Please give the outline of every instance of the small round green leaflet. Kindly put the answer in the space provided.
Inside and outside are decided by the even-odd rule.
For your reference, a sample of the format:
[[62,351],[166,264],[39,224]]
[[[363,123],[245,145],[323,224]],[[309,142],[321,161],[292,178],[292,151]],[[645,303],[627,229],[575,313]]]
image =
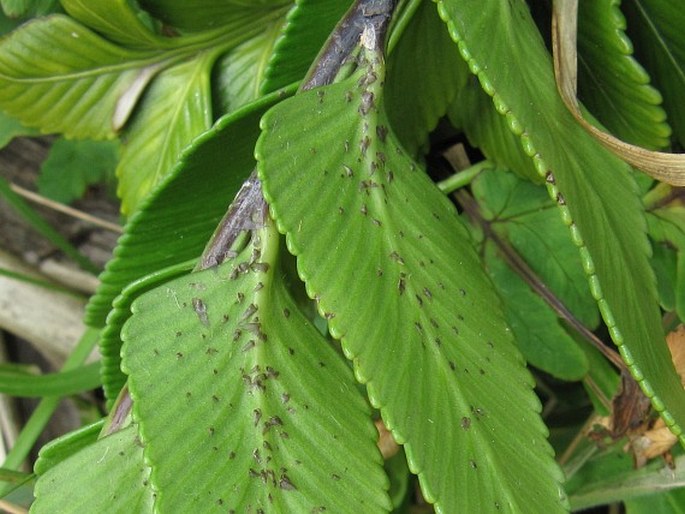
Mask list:
[[553,460],[530,377],[503,318],[499,301],[482,269],[470,238],[451,204],[402,149],[391,131],[383,106],[384,69],[369,33],[361,37],[367,51],[359,72],[340,83],[303,93],[272,108],[262,120],[263,133],[257,145],[258,169],[270,207],[281,231],[286,234],[289,250],[297,256],[298,269],[334,337],[339,338],[359,380],[365,383],[371,399],[398,442],[404,445],[411,471],[418,474],[424,496],[440,512],[564,512],[566,501],[560,484],[561,474]]
[[390,507],[385,476],[368,405],[357,390],[353,375],[342,358],[303,316],[287,289],[278,259],[280,236],[270,221],[264,227],[253,230],[250,239],[234,258],[218,266],[184,276],[141,295],[132,305],[133,315],[123,328],[123,370],[128,373],[134,420],[138,424],[156,496],[155,509],[160,512],[267,512],[387,512]]

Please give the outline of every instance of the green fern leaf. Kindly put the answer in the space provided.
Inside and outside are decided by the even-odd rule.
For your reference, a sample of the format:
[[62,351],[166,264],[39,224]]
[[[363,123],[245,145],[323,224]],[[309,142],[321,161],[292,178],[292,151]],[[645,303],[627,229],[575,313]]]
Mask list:
[[272,108],[262,120],[263,132],[256,149],[260,176],[264,182],[265,194],[281,231],[286,234],[289,250],[297,256],[298,270],[335,338],[339,338],[359,380],[367,385],[369,396],[398,442],[404,445],[411,471],[418,474],[425,498],[440,512],[489,512],[499,508],[511,512],[564,512],[559,473],[545,439],[546,431],[538,416],[539,402],[531,390],[532,382],[505,323],[496,295],[483,271],[467,231],[458,219],[455,209],[407,155],[392,132],[383,107],[384,68],[375,52],[359,73],[340,83],[303,93]]

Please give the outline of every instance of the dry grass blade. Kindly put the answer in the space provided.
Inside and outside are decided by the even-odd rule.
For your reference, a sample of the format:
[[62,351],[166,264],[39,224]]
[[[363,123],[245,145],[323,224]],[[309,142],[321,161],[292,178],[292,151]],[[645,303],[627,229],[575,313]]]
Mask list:
[[38,204],[87,222],[99,227],[119,234],[123,232],[122,226],[101,219],[97,217],[44,197],[38,194],[15,184],[10,184],[10,187],[14,192],[28,200]]
[[632,166],[641,170],[658,180],[677,186],[685,186],[685,154],[675,154],[652,151],[627,143],[599,129],[587,121],[582,115],[577,98],[577,22],[578,0],[555,0],[553,8],[552,29],[554,68],[558,90],[564,102],[576,120],[594,137],[604,146]]

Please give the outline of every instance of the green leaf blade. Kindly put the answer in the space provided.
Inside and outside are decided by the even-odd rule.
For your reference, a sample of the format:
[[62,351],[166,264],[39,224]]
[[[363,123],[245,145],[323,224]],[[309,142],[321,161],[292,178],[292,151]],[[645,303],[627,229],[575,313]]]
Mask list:
[[176,43],[170,38],[162,38],[151,30],[152,21],[148,19],[149,25],[144,22],[147,13],[135,9],[131,1],[125,0],[117,0],[105,2],[96,2],[81,0],[63,0],[61,4],[70,16],[102,34],[112,41],[131,48],[157,49],[172,46]]
[[[139,443],[135,426],[130,426],[118,432],[99,440],[46,471],[37,481],[35,492],[37,498],[30,511],[38,514],[59,512],[67,514],[87,512],[109,512],[122,514],[131,512],[148,513],[153,512],[154,495],[150,487],[148,478],[150,470],[143,462],[143,450]],[[78,487],[73,486],[78,479]]]
[[180,64],[162,72],[152,84],[141,100],[140,113],[126,132],[121,158],[117,171],[119,182],[118,193],[122,200],[122,212],[129,214],[135,211],[142,200],[170,171],[180,156],[181,152],[192,140],[210,127],[212,122],[209,74],[214,57],[211,53],[199,54],[196,59]]
[[[340,338],[347,356],[353,361],[357,378],[366,384],[370,399],[399,443],[404,444],[411,471],[419,474],[425,498],[440,512],[476,512],[498,508],[515,511],[563,512],[559,474],[551,458],[545,430],[538,417],[539,403],[531,390],[532,381],[511,338],[492,287],[482,269],[467,232],[450,203],[408,157],[388,127],[387,117],[380,111],[382,72],[374,68],[368,77],[357,74],[345,82],[307,92],[274,107],[262,120],[263,132],[256,149],[265,194],[282,232],[286,233],[289,250],[298,257],[298,271],[336,338]],[[375,84],[368,90],[358,90],[365,81]],[[535,469],[534,474],[520,473],[524,469]],[[526,460],[514,465],[524,452]],[[508,395],[499,394],[505,383]],[[459,436],[445,440],[445,433]],[[428,442],[442,440],[440,447]]]
[[[557,94],[550,59],[524,2],[511,2],[505,10],[495,0],[477,7],[446,0],[439,3],[439,11],[472,72],[478,75],[483,89],[492,96],[495,108],[507,117],[512,131],[521,138],[522,151],[530,157],[540,175],[545,178],[551,197],[558,203],[562,217],[579,249],[584,268],[603,317],[631,372],[675,434],[681,434],[685,421],[685,395],[665,344],[657,300],[656,283],[648,258],[650,252],[643,209],[634,179],[628,166],[600,146],[574,121]],[[493,37],[486,42],[478,34],[487,24]],[[515,67],[517,80],[514,84],[508,77]]]
[[101,139],[112,138],[128,116],[133,106],[119,105],[120,100],[127,95],[136,96],[153,76],[153,53],[123,49],[106,41],[72,19],[61,15],[55,15],[34,20],[24,25],[2,41],[0,55],[0,106],[27,126],[37,128],[44,132],[59,132],[68,137]]
[[[134,404],[134,418],[139,420],[160,510],[222,512],[231,509],[241,513],[262,508],[265,512],[342,512],[357,504],[364,512],[388,511],[387,485],[367,405],[356,390],[352,374],[343,361],[302,314],[285,288],[275,257],[280,242],[274,227],[254,231],[252,240],[235,259],[217,267],[189,275],[143,295],[132,304],[133,316],[124,328],[124,368],[130,375],[129,385]],[[195,456],[191,464],[186,457],[191,453]],[[170,397],[175,400],[160,408]],[[180,474],[187,478],[179,485]]]
[[[87,325],[98,327],[103,325],[115,299],[129,283],[155,272],[199,256],[226,209],[228,203],[255,165],[252,149],[259,134],[259,117],[281,97],[281,92],[276,92],[222,118],[209,130],[195,140],[184,152],[176,166],[130,219],[110,261],[100,279],[102,283],[87,305],[86,320]],[[230,156],[225,168],[215,165],[225,159]],[[198,199],[202,199],[202,208],[198,208]],[[293,93],[292,88],[284,94]]]
[[628,21],[628,34],[635,43],[635,52],[642,65],[648,70],[656,86],[663,95],[664,105],[675,137],[681,146],[685,146],[685,42],[683,41],[681,28],[685,25],[685,11],[678,5],[666,0],[626,0],[621,5]]

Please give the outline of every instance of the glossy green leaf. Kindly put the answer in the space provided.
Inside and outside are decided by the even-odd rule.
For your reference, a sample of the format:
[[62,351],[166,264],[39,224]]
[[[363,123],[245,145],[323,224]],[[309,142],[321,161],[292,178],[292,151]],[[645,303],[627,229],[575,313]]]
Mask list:
[[117,129],[128,118],[138,96],[145,86],[159,69],[153,52],[126,49],[112,44],[69,17],[54,15],[49,17],[36,19],[20,27],[0,43],[0,106],[27,126],[39,128],[44,132],[60,132],[69,137],[92,138],[96,139],[113,137]]
[[40,451],[34,467],[35,474],[43,475],[50,469],[78,452],[82,449],[96,442],[103,426],[104,419],[95,423],[79,428],[79,429],[61,436],[42,447]]
[[114,173],[118,160],[119,145],[112,141],[74,141],[59,139],[52,144],[47,158],[42,163],[37,183],[39,193],[58,202],[67,203],[82,198],[88,186],[114,179]]
[[165,38],[160,36],[153,31],[152,20],[145,13],[134,7],[134,3],[129,0],[110,0],[104,1],[82,0],[60,0],[63,6],[69,15],[114,42],[133,48],[150,48],[173,47],[179,42],[178,38]]
[[277,41],[272,55],[265,72],[265,78],[261,92],[268,93],[303,79],[309,68],[334,27],[350,6],[351,0],[296,0],[286,18],[282,34]]
[[626,21],[619,8],[621,0],[597,0],[580,2],[578,16],[578,51],[579,79],[578,83],[579,97],[590,111],[616,136],[629,143],[656,150],[669,146],[671,130],[665,120],[667,115],[661,106],[662,98],[660,93],[649,84],[650,78],[642,66],[632,57],[633,47],[625,33]]
[[209,130],[195,140],[183,153],[174,169],[159,185],[136,214],[130,219],[110,261],[100,278],[101,284],[87,306],[85,322],[91,326],[102,326],[114,300],[129,283],[162,269],[198,257],[239,187],[254,167],[253,147],[259,133],[259,119],[264,112],[284,95],[292,94],[293,88],[286,91],[277,92],[222,118]]
[[169,25],[180,30],[193,32],[214,29],[223,25],[232,24],[236,19],[248,16],[259,16],[271,11],[277,11],[285,14],[289,0],[226,0],[222,1],[210,0],[197,0],[190,2],[183,0],[141,0],[139,4],[160,20]]
[[566,380],[579,380],[587,374],[589,368],[587,359],[583,351],[561,326],[556,315],[546,303],[530,289],[528,285],[496,255],[497,249],[491,244],[487,244],[485,252],[485,261],[490,275],[503,300],[506,319],[513,332],[517,346],[530,364],[556,377]]
[[275,41],[281,31],[282,21],[280,20],[266,27],[262,33],[245,42],[234,49],[218,61],[215,69],[214,93],[218,98],[214,100],[221,113],[226,113],[234,111],[255,100],[259,97],[267,68],[267,64],[273,53]]
[[342,82],[298,95],[273,107],[262,120],[263,132],[255,151],[268,202],[292,253],[297,256],[298,271],[328,322],[331,335],[341,340],[346,356],[353,362],[357,379],[366,384],[371,403],[380,410],[384,421],[398,442],[404,445],[410,469],[419,476],[424,497],[440,512],[480,512],[498,509],[514,512],[564,512],[560,476],[545,440],[546,430],[538,416],[540,405],[531,389],[532,382],[503,318],[499,301],[482,269],[474,247],[453,206],[402,149],[383,110],[383,67],[374,54],[367,68]]
[[218,266],[177,279],[138,298],[132,305],[133,315],[124,327],[124,369],[129,375],[129,389],[134,402],[134,417],[139,423],[147,461],[151,466],[158,510],[162,512],[346,512],[353,505],[362,512],[389,511],[386,477],[375,441],[378,434],[371,422],[369,408],[356,388],[351,370],[318,331],[304,318],[285,286],[278,260],[280,237],[269,220],[264,228],[252,230],[251,239],[235,258]]
[[143,449],[140,445],[135,425],[102,439],[80,451],[50,469],[39,477],[35,488],[36,500],[31,509],[32,514],[53,514],[57,512],[65,514],[81,514],[85,512],[100,512],[128,514],[134,512],[143,514],[152,512],[154,496],[149,484],[149,469],[143,462]]
[[[58,15],[35,20],[21,27],[0,43],[0,106],[28,126],[38,127],[45,132],[62,132],[68,137],[101,139],[113,137],[126,123],[151,80],[162,70],[180,62],[187,61],[177,67],[188,72],[187,83],[197,85],[197,69],[211,64],[212,58],[234,47],[258,34],[282,13],[277,10],[242,10],[225,20],[226,24],[217,29],[186,37],[179,37],[170,42],[161,38],[158,47],[148,50],[117,46],[69,17]],[[97,14],[104,16],[109,6],[101,4],[77,8],[79,4],[73,4],[80,14],[98,28],[102,28]],[[154,125],[160,114],[137,111],[135,122],[139,128],[141,116]],[[109,20],[121,29],[123,6],[111,7],[119,13]],[[181,99],[188,88],[185,83],[173,91],[175,99],[188,107]],[[177,69],[165,74],[166,86],[156,86],[157,90],[167,88],[174,75],[180,75]],[[210,104],[209,91],[205,86],[205,97],[196,99],[195,104]],[[162,156],[174,143],[171,137],[162,144]],[[184,109],[180,106],[171,109],[167,116],[172,117]],[[196,118],[191,117],[189,125],[197,124]],[[197,63],[197,68],[187,62],[193,60]],[[190,126],[185,132],[193,132]]]
[[417,9],[388,58],[386,85],[386,108],[391,125],[401,143],[412,155],[426,144],[429,132],[433,130],[459,91],[466,83],[469,72],[438,16],[432,2],[424,1]]
[[[649,248],[643,211],[630,170],[624,163],[604,149],[576,123],[557,94],[549,55],[523,1],[513,1],[505,6],[494,0],[475,4],[446,0],[439,3],[439,10],[471,71],[477,75],[484,90],[493,97],[494,108],[505,116],[511,130],[521,138],[522,149],[532,160],[540,175],[545,178],[551,197],[557,201],[561,215],[579,249],[584,269],[589,278],[591,289],[612,337],[641,387],[675,433],[680,434],[685,423],[685,392],[675,371],[663,336],[654,275],[649,265]],[[492,36],[484,40],[482,30],[486,30]]]
[[190,272],[197,260],[192,258],[190,261],[164,268],[154,272],[129,284],[112,302],[112,309],[107,317],[105,326],[102,333],[99,345],[101,356],[101,372],[103,389],[108,406],[110,409],[128,379],[121,369],[121,329],[130,316],[130,307],[134,300],[143,293],[161,285],[169,280]]
[[663,95],[664,105],[675,137],[681,146],[685,146],[685,41],[682,36],[682,28],[685,24],[685,11],[679,3],[668,0],[623,0],[622,7],[628,22],[627,32],[635,46],[635,53],[640,62],[649,72],[655,85]]
[[210,86],[210,72],[215,56],[210,52],[200,55],[194,60],[170,68],[161,73],[144,94],[139,107],[140,111],[124,135],[121,157],[116,173],[119,179],[118,194],[122,200],[121,211],[126,214],[132,214],[151,190],[168,173],[179,158],[182,150],[196,137],[209,128],[212,122]]

